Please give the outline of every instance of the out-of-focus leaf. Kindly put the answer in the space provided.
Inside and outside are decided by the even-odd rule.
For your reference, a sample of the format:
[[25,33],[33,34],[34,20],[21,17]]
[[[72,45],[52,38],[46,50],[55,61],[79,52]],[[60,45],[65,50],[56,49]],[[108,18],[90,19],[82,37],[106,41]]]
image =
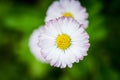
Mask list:
[[43,26],[43,22],[44,22],[42,18],[41,20],[41,18],[37,16],[37,14],[32,13],[34,14],[29,13],[26,13],[22,14],[16,14],[11,16],[11,15],[6,18],[5,19],[5,25],[11,27],[9,28],[13,28],[21,31],[25,33],[31,33],[29,32],[36,28],[40,26],[42,24]]

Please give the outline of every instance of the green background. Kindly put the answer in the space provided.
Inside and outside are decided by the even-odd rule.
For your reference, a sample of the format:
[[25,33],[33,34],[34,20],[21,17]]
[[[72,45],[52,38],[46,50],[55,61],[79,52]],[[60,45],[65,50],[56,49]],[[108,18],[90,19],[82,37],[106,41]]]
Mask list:
[[68,68],[62,69],[52,67],[48,64],[42,63],[36,60],[34,56],[31,53],[28,46],[28,41],[32,31],[40,26],[45,24],[44,21],[46,13],[47,10],[49,6],[54,0],[0,0],[0,80],[120,80],[120,15],[119,11],[120,7],[120,0],[80,0],[82,5],[87,8],[87,12],[89,13],[89,26],[87,30],[90,36],[90,43],[91,45],[87,55],[83,60],[78,63],[74,63],[72,68]]

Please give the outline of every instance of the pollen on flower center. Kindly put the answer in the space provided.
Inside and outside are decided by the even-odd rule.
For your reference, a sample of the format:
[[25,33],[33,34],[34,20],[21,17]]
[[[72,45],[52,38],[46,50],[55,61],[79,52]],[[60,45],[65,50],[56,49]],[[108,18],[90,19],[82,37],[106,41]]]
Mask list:
[[62,15],[66,17],[70,17],[74,18],[74,16],[69,12],[67,12]]
[[57,47],[63,50],[67,49],[67,47],[68,49],[71,44],[71,40],[69,36],[65,34],[60,34],[62,35],[58,35],[56,39],[56,41]]

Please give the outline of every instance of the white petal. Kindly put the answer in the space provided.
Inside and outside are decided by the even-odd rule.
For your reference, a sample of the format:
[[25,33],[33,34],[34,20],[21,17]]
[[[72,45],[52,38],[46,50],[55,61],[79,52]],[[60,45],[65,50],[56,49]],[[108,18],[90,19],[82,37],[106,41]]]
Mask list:
[[40,53],[41,49],[38,45],[39,39],[38,38],[41,32],[42,28],[41,26],[39,29],[34,30],[31,36],[30,37],[29,42],[29,46],[32,53],[37,59],[43,62],[46,62],[42,55],[41,56],[41,51]]
[[57,48],[53,56],[51,57],[53,58],[50,63],[51,63],[52,66],[54,66],[57,62],[59,60],[60,54],[62,54]]

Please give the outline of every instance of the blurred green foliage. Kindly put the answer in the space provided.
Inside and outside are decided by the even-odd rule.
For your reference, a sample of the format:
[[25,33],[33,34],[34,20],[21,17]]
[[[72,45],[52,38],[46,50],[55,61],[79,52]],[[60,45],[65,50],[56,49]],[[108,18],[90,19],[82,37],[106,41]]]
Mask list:
[[87,30],[90,36],[90,44],[91,44],[90,48],[88,52],[88,56],[85,57],[83,61],[81,61],[78,63],[74,63],[72,68],[61,69],[52,67],[48,64],[45,64],[38,61],[36,59],[31,53],[29,49],[28,44],[29,38],[33,30],[37,28],[41,25],[45,25],[44,20],[46,13],[47,9],[49,6],[54,0],[0,0],[0,80],[120,80],[120,58],[119,60],[120,52],[120,46],[119,48],[120,40],[120,27],[119,21],[120,23],[119,8],[120,0],[80,0],[82,5],[87,8],[87,12],[89,13],[89,26]]

